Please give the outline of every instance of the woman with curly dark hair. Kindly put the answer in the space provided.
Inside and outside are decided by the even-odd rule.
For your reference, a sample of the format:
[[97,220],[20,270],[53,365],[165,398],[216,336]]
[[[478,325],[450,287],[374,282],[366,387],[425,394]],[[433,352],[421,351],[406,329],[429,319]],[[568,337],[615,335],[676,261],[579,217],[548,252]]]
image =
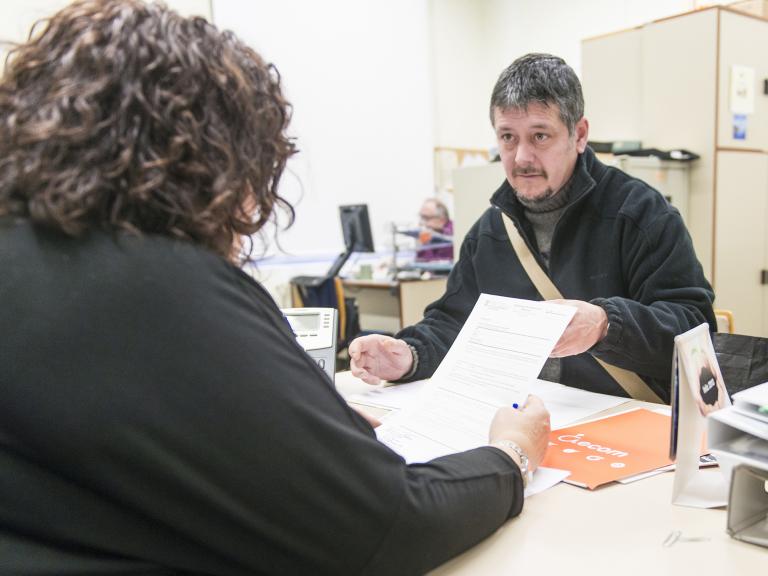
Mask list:
[[277,71],[230,33],[221,33],[202,19],[184,20],[160,7],[133,2],[91,3],[77,3],[48,21],[46,31],[12,53],[0,91],[0,205],[3,211],[73,237],[93,230],[141,231],[188,240],[208,248],[226,258],[231,257],[234,238],[258,232],[280,201],[276,188],[287,159],[296,151],[284,132],[289,120],[289,107],[281,92]]
[[276,70],[233,36],[198,18],[185,19],[164,7],[131,0],[90,0],[72,4],[42,24],[28,42],[12,50],[0,88],[0,480],[0,572],[4,574],[263,574],[408,574],[426,571],[482,539],[522,508],[523,467],[536,467],[546,447],[548,413],[533,399],[525,410],[501,409],[491,427],[491,445],[412,467],[378,441],[369,422],[347,406],[323,371],[302,351],[269,294],[236,266],[243,240],[260,231],[281,205],[293,215],[276,190],[282,172],[295,147],[286,134],[290,113]]

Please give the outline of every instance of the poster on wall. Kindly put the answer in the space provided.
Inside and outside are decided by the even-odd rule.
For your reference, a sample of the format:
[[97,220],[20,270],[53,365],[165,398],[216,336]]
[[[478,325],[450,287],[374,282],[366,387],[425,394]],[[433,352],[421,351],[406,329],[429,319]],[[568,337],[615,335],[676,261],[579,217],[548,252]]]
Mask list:
[[750,114],[754,113],[755,82],[755,72],[754,68],[737,65],[731,66],[730,89],[730,109],[733,114]]
[[733,114],[732,136],[734,140],[746,140],[747,132],[747,114]]

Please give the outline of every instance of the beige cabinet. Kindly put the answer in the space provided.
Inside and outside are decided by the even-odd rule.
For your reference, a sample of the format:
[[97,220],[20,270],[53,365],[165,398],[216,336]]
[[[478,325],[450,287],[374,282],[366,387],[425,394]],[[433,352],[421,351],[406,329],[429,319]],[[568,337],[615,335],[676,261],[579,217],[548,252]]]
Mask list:
[[768,288],[762,284],[762,270],[768,270],[768,238],[765,225],[768,214],[768,153],[722,150],[717,153],[717,171],[716,188],[724,193],[719,194],[714,234],[716,239],[715,246],[717,305],[733,311],[736,332],[754,335],[768,335]]
[[644,147],[665,149],[686,148],[702,157],[690,166],[686,221],[698,256],[717,294],[716,306],[734,311],[736,332],[768,337],[768,287],[762,283],[763,271],[768,269],[768,241],[765,224],[768,196],[768,97],[765,84],[768,80],[768,20],[724,7],[716,6],[653,22],[633,29],[582,41],[582,81],[592,141],[640,140]]
[[452,177],[453,181],[454,231],[453,238],[455,258],[458,258],[463,240],[470,228],[490,205],[490,199],[494,192],[501,186],[505,179],[505,174],[501,162],[495,162],[482,165],[462,167],[455,170]]

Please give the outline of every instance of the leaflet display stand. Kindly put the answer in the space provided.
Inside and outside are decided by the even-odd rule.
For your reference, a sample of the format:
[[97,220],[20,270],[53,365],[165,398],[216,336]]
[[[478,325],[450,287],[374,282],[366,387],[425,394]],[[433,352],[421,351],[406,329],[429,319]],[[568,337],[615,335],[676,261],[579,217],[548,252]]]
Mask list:
[[710,336],[709,327],[706,323],[676,337],[673,360],[670,455],[676,462],[672,502],[680,505],[704,508],[720,507],[726,505],[728,496],[726,480],[722,474],[707,474],[700,470],[700,454],[705,445],[706,419],[707,415],[731,404],[724,384]]

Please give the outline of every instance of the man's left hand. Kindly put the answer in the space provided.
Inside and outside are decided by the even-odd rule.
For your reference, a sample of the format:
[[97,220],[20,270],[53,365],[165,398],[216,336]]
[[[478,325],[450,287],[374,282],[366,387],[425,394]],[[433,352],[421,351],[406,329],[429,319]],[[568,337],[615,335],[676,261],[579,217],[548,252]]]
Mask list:
[[580,354],[588,350],[605,337],[608,327],[608,318],[603,308],[584,301],[576,300],[557,299],[548,301],[557,304],[569,305],[577,308],[576,313],[560,338],[550,356],[556,358]]

